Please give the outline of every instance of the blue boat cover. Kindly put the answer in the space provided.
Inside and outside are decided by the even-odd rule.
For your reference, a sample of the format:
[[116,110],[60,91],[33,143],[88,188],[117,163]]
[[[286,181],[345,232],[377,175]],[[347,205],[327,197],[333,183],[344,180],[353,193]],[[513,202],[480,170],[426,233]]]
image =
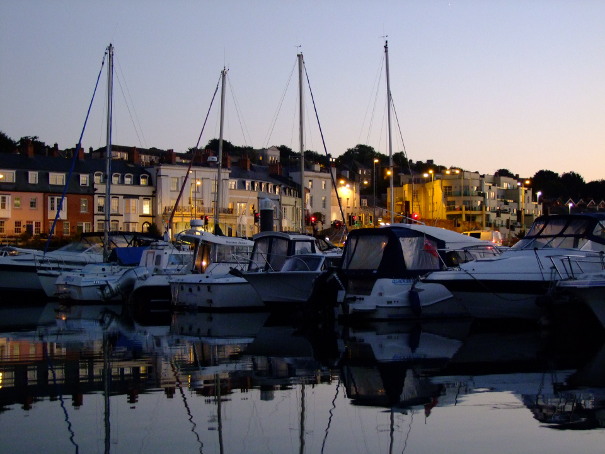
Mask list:
[[109,262],[116,262],[121,265],[128,266],[133,266],[139,264],[142,256],[143,251],[147,249],[147,247],[115,247],[111,252],[109,258]]

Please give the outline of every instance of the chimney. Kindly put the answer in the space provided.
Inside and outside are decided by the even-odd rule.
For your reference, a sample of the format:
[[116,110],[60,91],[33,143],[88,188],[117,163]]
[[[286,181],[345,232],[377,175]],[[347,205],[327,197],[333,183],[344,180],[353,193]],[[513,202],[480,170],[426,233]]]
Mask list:
[[84,150],[81,146],[77,151],[78,155],[78,160],[84,161],[83,160],[85,159],[85,155]]
[[272,175],[276,175],[281,176],[282,174],[282,167],[281,163],[277,162],[275,162],[269,165],[269,174]]
[[137,148],[138,147],[132,147],[128,152],[128,159],[130,163],[138,165],[141,163],[140,156],[140,154]]
[[222,160],[222,166],[223,168],[230,169],[231,167],[231,160],[230,156],[226,153],[225,153]]
[[53,146],[53,147],[51,150],[51,156],[55,158],[59,157],[60,155],[57,142]]
[[167,162],[170,164],[176,164],[176,155],[173,149],[168,149],[166,152]]
[[25,143],[25,148],[23,151],[26,156],[30,158],[34,157],[34,148],[33,144],[31,140],[27,139]]
[[240,159],[239,161],[239,165],[243,170],[250,171],[251,167],[251,163],[250,159],[247,155],[243,155]]

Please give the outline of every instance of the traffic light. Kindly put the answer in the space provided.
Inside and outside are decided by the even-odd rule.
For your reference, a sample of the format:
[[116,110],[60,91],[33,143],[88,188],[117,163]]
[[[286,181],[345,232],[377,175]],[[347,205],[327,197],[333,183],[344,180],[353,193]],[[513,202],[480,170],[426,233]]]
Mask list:
[[311,216],[310,218],[310,222],[312,226],[313,225],[315,224],[317,220],[315,216]]
[[416,212],[412,213],[412,216],[411,216],[413,220],[419,220],[420,218],[420,214]]
[[204,221],[204,225],[208,225],[209,221],[209,215],[208,217],[207,215],[203,217]]
[[259,223],[260,219],[260,213],[258,212],[254,212],[254,223]]

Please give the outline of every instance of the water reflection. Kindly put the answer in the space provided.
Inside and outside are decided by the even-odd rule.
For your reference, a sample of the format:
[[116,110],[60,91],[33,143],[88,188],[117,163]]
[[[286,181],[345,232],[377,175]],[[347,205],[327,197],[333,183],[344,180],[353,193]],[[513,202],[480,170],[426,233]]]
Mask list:
[[[514,436],[519,453],[544,428],[605,431],[605,350],[602,331],[484,326],[466,321],[411,323],[372,323],[351,326],[277,318],[267,313],[158,313],[135,317],[121,306],[67,306],[51,303],[33,308],[1,307],[0,312],[0,412],[6,446],[16,453],[42,449],[77,451],[103,444],[105,452],[117,452],[135,440],[148,452],[165,452],[168,447],[186,452],[343,452],[363,445],[371,452],[397,452],[441,441],[442,448],[450,442],[457,426],[471,420],[475,411],[488,420],[492,409],[515,410],[516,419],[500,421],[499,433],[511,435],[526,415],[534,419],[527,437]],[[598,452],[599,444],[588,439],[557,439],[552,436],[551,453],[581,442],[584,452]],[[465,440],[464,452],[481,452],[485,442]],[[415,418],[426,426],[411,432]],[[495,399],[487,406],[478,405],[484,399]]]

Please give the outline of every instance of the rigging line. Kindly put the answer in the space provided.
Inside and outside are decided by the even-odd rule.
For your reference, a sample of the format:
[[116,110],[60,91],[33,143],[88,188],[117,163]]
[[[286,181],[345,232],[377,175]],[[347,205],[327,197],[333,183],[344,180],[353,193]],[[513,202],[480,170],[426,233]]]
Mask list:
[[[380,84],[382,79],[385,60],[384,53],[381,57],[381,64],[378,70],[375,84],[375,88],[374,101],[372,105],[372,114],[371,112],[368,128],[368,132],[366,138],[366,143],[369,143],[370,139],[371,132],[373,125],[376,108],[377,100],[378,102]],[[360,131],[360,136],[359,141],[361,141],[361,132],[365,123],[367,116],[367,109]]]
[[266,137],[264,143],[266,148],[268,147],[270,139],[272,135],[280,112],[284,102],[285,97],[287,93],[295,68],[296,68],[297,60],[295,60],[285,87],[284,88],[283,92],[276,111],[273,117]]
[[180,394],[187,412],[188,418],[191,424],[191,430],[194,434],[199,445],[199,450],[200,454],[204,453],[203,452],[203,443],[200,438],[200,437],[196,430],[197,424],[193,421],[193,417],[184,392],[182,386],[174,360],[173,359],[170,363]]
[[391,97],[392,106],[396,121],[400,137],[403,149],[403,151],[402,149],[403,155],[406,160],[410,174],[411,176],[411,166],[410,166],[405,145],[401,128],[394,102]]
[[62,209],[63,203],[65,199],[68,187],[68,184],[73,174],[78,157],[79,151],[81,147],[82,140],[90,114],[92,106],[94,100],[108,52],[108,50],[106,50],[103,57],[93,92],[92,98],[91,98],[85,119],[78,142],[73,154],[70,169],[68,173],[61,197],[57,207],[57,211],[50,230],[44,249],[44,254],[46,254],[51,240]]
[[414,412],[415,411],[411,410],[410,415],[410,420],[408,428],[408,431],[405,437],[404,444],[402,451],[403,454],[407,448],[408,440],[410,435],[413,421]]
[[199,145],[209,117],[210,112],[220,85],[221,77],[219,77],[215,90],[211,99],[210,105],[206,114],[195,148],[195,150],[192,154],[190,162],[182,185],[167,223],[167,229],[170,230],[172,225],[172,222],[176,212],[178,206],[181,199],[189,176],[189,172],[196,157],[199,152]]
[[322,443],[321,452],[323,454],[328,435],[332,420],[334,415],[334,411],[336,407],[336,401],[338,397],[341,383],[340,379],[339,377],[336,388],[336,393],[332,401],[332,407],[329,412],[329,415],[328,424],[326,428],[324,438]]
[[[119,87],[125,102],[126,108],[128,112],[134,130],[138,140],[141,145],[142,143],[145,147],[144,139],[142,140],[141,141],[142,130],[141,132],[141,136],[139,133],[139,129],[136,124],[131,111],[129,103],[124,92],[124,90],[119,77],[117,77],[118,85]],[[134,111],[134,107],[133,105],[133,109]]]
[[233,100],[235,108],[236,114],[242,134],[244,142],[243,144],[247,146],[252,143],[250,134],[241,114],[241,111],[235,91],[228,77],[227,80],[230,90],[231,96]]
[[[143,138],[142,143],[146,148],[146,141],[139,119],[135,106],[133,102],[129,87],[125,77],[122,69],[118,61],[117,61],[119,73],[122,75],[122,79],[124,80],[124,84],[126,88],[126,94],[125,96],[121,85],[120,86],[123,95],[126,102],[127,108],[130,103],[134,112],[134,119],[131,114],[131,120],[133,121],[133,125],[137,133],[137,137],[139,136],[138,131]],[[118,84],[120,82],[119,77],[118,79]],[[116,60],[114,57],[114,61]]]
[[[328,153],[322,128],[319,119],[317,108],[314,97],[311,87],[309,77],[306,69],[306,65],[303,58],[303,66],[313,106],[321,138],[322,145],[327,158],[329,159],[330,157],[329,153]],[[340,197],[338,194],[336,182],[334,173],[330,167],[329,172],[331,177],[332,183],[336,196],[342,218],[344,230],[344,234],[347,234],[348,230],[346,225],[344,213]],[[301,180],[301,187],[303,186],[303,182]],[[332,165],[329,162],[328,164],[330,166]]]
[[50,369],[52,375],[53,385],[59,397],[60,405],[63,411],[64,415],[64,420],[67,424],[67,428],[70,435],[69,439],[71,444],[75,447],[75,453],[78,454],[79,452],[79,445],[75,441],[75,432],[73,431],[72,424],[70,420],[60,388],[57,383],[56,371],[55,370],[48,353],[48,346],[46,341],[42,343],[43,351],[43,356],[46,360],[48,369]]

